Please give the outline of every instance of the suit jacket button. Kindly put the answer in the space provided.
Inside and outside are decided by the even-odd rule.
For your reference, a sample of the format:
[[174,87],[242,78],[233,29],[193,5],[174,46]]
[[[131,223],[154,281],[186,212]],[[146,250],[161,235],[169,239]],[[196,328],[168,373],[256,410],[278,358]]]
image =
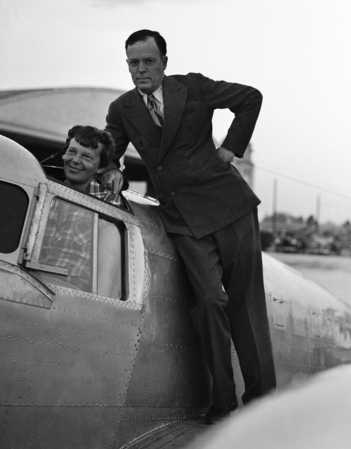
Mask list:
[[177,194],[173,191],[171,193],[172,198],[173,197]]
[[158,171],[162,171],[163,170],[163,166],[162,165],[158,165],[157,168]]

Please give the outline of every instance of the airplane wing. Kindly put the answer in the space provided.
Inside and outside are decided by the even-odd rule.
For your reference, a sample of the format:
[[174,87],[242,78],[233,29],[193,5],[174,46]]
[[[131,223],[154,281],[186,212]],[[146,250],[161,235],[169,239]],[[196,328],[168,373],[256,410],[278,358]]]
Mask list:
[[351,398],[350,391],[351,365],[338,367],[318,375],[308,382],[282,393],[278,393],[260,400],[245,409],[241,412],[232,416],[209,432],[204,434],[192,444],[186,449],[252,449],[256,448],[265,449],[346,449],[350,448],[351,434],[349,419],[351,412]]

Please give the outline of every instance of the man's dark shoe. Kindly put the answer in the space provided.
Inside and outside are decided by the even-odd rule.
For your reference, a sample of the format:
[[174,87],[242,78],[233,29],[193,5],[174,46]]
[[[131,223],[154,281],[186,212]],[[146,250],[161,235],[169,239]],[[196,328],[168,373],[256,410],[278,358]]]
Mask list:
[[211,406],[204,418],[204,423],[210,425],[216,423],[222,419],[228,416],[237,409],[237,405],[231,405],[231,406],[224,408],[219,408],[215,406]]

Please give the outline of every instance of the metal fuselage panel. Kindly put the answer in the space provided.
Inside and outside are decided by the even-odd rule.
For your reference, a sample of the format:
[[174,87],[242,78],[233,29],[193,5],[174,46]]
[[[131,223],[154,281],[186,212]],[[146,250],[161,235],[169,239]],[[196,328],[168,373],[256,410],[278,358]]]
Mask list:
[[[137,348],[137,329],[141,318],[140,311],[117,308],[112,304],[95,301],[58,292],[51,310],[0,301],[1,330],[0,337],[1,370],[0,375],[0,404],[1,422],[6,424],[0,435],[0,447],[15,447],[12,441],[17,441],[20,448],[33,447],[60,448],[69,446],[80,448],[106,447],[113,441],[116,428],[123,406]],[[32,447],[30,441],[36,442]]]
[[[145,312],[139,348],[127,394],[125,406],[118,429],[118,443],[120,444],[135,436],[135,428],[139,428],[139,433],[145,432],[161,422],[198,416],[199,412],[209,404],[209,382],[206,368],[201,356],[199,342],[191,321],[191,312],[194,300],[183,269],[165,232],[155,207],[143,207],[135,204],[131,207],[140,221],[150,273],[151,282],[145,306]],[[131,421],[135,426],[134,431],[131,427]]]
[[299,273],[274,260],[269,255],[264,255],[264,268],[267,304],[277,378],[278,388],[294,383],[299,382],[314,373],[342,364],[351,363],[351,308],[314,283],[305,278]]

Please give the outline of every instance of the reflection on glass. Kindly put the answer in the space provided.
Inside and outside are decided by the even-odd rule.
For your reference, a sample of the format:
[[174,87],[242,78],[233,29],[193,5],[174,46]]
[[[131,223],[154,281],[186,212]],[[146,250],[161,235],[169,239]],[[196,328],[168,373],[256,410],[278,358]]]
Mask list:
[[99,220],[98,239],[98,261],[97,265],[98,271],[97,275],[98,283],[98,294],[104,296],[115,298],[121,298],[121,279],[122,275],[121,262],[121,235],[119,230],[116,225],[105,220]]
[[94,213],[81,207],[59,199],[55,198],[52,204],[43,241],[39,259],[39,262],[46,265],[62,267],[68,269],[68,276],[59,276],[65,280],[64,285],[71,285],[86,291],[91,291],[92,287],[92,262],[93,240],[93,221]]

